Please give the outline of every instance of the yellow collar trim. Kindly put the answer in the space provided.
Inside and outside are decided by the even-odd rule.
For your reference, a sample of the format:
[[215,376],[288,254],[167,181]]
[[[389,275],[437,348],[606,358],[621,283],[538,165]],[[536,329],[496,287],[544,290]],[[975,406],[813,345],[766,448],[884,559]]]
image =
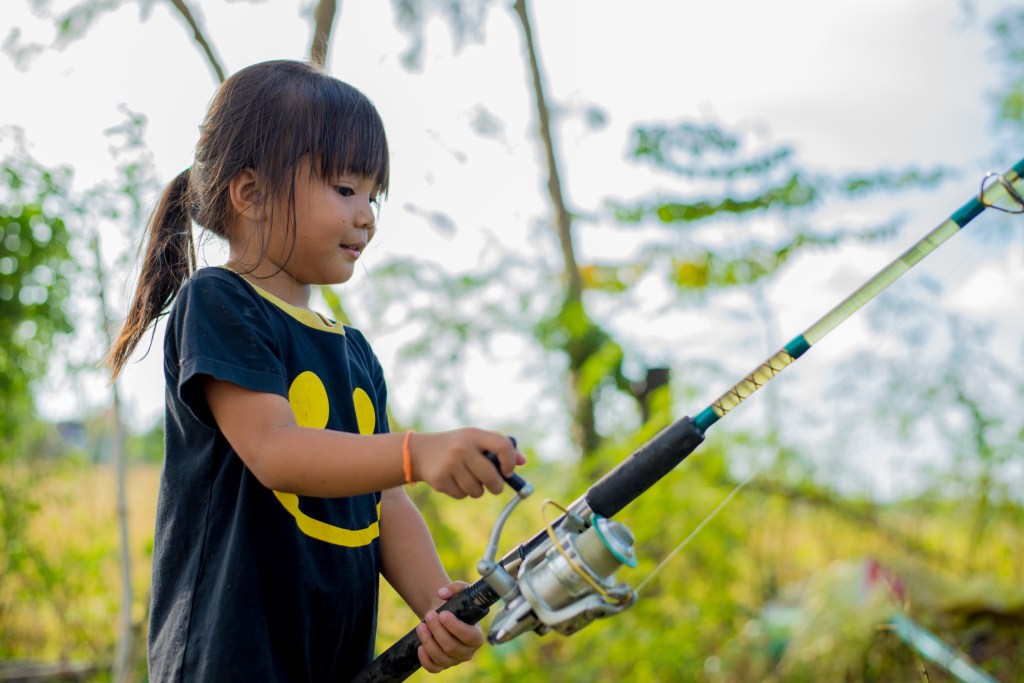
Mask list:
[[[341,335],[345,335],[344,325],[338,322],[332,321],[321,314],[310,310],[301,308],[288,303],[271,293],[259,287],[240,275],[243,281],[262,297],[302,324],[312,328]],[[235,271],[225,267],[226,270]]]

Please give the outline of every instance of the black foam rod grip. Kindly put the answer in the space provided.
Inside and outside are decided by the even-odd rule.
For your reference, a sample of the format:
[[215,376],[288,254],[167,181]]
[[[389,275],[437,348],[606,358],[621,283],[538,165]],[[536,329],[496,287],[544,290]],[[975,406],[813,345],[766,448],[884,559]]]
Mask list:
[[[417,652],[420,642],[414,628],[364,668],[352,681],[356,683],[389,683],[403,681],[420,668]],[[499,600],[499,595],[481,578],[454,596],[436,611],[452,611],[461,621],[472,624],[477,623],[487,615],[490,607]]]
[[704,436],[689,417],[683,417],[667,427],[629,456],[589,488],[585,495],[590,510],[604,517],[612,517],[668,473],[703,442]]

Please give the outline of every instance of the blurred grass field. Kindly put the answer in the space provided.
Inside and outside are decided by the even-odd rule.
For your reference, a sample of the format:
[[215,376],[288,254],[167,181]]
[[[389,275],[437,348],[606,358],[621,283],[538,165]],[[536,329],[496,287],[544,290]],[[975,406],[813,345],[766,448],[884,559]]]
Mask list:
[[[594,680],[597,675],[640,681],[828,680],[808,673],[829,671],[823,660],[843,665],[829,674],[851,681],[955,680],[899,642],[882,624],[858,624],[857,592],[827,578],[869,559],[891,570],[907,587],[903,608],[949,643],[975,655],[1001,681],[1024,680],[1024,541],[1019,510],[994,511],[986,522],[983,543],[976,543],[976,528],[964,506],[893,506],[883,509],[797,500],[761,488],[745,491],[650,582],[637,605],[618,617],[596,623],[570,638],[528,634],[509,644],[482,650],[472,662],[433,679],[451,681]],[[8,553],[0,596],[0,654],[7,661],[86,661],[109,665],[114,651],[120,590],[114,473],[107,465],[56,465],[43,474],[6,467],[5,480],[31,482],[36,508],[25,547]],[[617,517],[635,532],[641,565],[618,576],[635,586],[730,492],[714,456],[675,471]],[[507,496],[453,502],[420,486],[409,491],[426,516],[452,578],[472,581],[491,526]],[[144,674],[144,639],[159,465],[133,465],[128,476],[129,529],[134,593],[133,617],[139,632],[136,670]],[[844,628],[814,642],[824,655],[797,655],[785,649],[794,633],[780,635],[767,615],[783,604],[805,610],[814,584],[829,585],[834,594],[812,598],[834,606],[825,613],[843,616]],[[541,530],[540,500],[546,495],[568,504],[585,489],[567,469],[541,464],[530,474],[539,495],[520,506],[503,534],[502,551]],[[415,617],[384,584],[377,643],[384,649],[415,625]]]

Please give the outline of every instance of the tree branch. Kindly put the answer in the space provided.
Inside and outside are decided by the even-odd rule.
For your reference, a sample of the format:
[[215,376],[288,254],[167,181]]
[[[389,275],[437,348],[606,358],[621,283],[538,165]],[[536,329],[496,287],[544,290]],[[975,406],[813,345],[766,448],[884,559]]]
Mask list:
[[170,3],[184,19],[193,32],[193,36],[195,41],[201,48],[219,83],[223,83],[225,79],[225,73],[210,43],[206,38],[202,28],[190,9],[186,4],[184,0],[169,0]]
[[545,97],[537,50],[533,38],[532,30],[527,11],[525,0],[516,0],[514,8],[523,30],[530,65],[539,122],[540,135],[544,148],[548,172],[548,188],[555,215],[556,226],[562,249],[570,300],[578,301],[582,294],[582,282],[575,256],[571,227],[571,215],[566,205],[561,187],[560,175],[555,154],[550,118],[550,113]]
[[310,61],[321,67],[326,66],[333,26],[338,4],[337,0],[319,0],[314,13],[314,25],[310,55]]

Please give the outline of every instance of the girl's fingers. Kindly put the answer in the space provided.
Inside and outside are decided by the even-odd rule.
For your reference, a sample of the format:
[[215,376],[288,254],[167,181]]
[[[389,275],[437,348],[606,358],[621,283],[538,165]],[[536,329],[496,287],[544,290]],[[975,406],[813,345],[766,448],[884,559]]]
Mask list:
[[430,612],[426,615],[425,622],[433,637],[435,643],[441,650],[440,658],[447,658],[449,666],[463,660],[458,655],[464,655],[465,645],[448,629],[447,620],[442,620],[441,615],[436,612]]
[[443,670],[443,668],[433,663],[425,653],[425,649],[421,645],[417,651],[417,656],[419,660],[421,668],[429,673],[434,674],[438,673]]
[[457,649],[467,655],[465,659],[469,659],[475,651],[484,644],[484,635],[482,630],[478,625],[466,623],[460,620],[452,612],[442,612],[437,615],[440,623],[458,644]]
[[436,487],[438,491],[446,494],[455,499],[461,499],[465,497],[465,493],[457,480],[453,475],[449,474],[445,478],[442,486]]
[[504,482],[498,470],[483,453],[478,453],[475,457],[471,457],[466,464],[467,469],[480,486],[485,486],[491,493],[496,494],[501,493]]
[[[517,465],[525,463],[525,459],[509,438],[498,433],[469,428],[431,436],[435,438],[438,448],[434,451],[428,444],[421,452],[433,454],[423,458],[424,463],[419,465],[419,476],[436,490],[456,498],[468,496],[479,499],[484,493],[484,489],[494,494],[500,494],[504,485],[503,477],[512,473]],[[483,453],[494,453],[500,465],[496,467]]]
[[448,662],[448,658],[440,647],[426,621],[417,626],[417,635],[421,644],[417,653],[423,668],[432,673],[436,673],[454,664],[454,661]]
[[[471,467],[467,466],[457,467],[453,475],[456,484],[463,494],[468,495],[473,498],[480,498],[484,492],[483,486],[476,473]],[[486,458],[480,458],[486,463]]]
[[450,612],[429,612],[422,623],[416,628],[422,647],[418,653],[422,665],[429,671],[434,672],[470,660],[484,642],[483,631],[477,626],[462,622]]
[[438,673],[447,667],[434,661],[429,654],[429,648],[424,642],[428,639],[432,638],[429,634],[429,629],[426,629],[423,623],[417,629],[418,636],[420,640],[421,644],[417,651],[417,656],[420,662],[422,668],[430,673]]
[[465,654],[465,647],[445,629],[436,612],[428,612],[423,622],[417,628],[417,632],[421,645],[417,652],[422,666],[432,673],[448,668],[468,659],[473,653]]

